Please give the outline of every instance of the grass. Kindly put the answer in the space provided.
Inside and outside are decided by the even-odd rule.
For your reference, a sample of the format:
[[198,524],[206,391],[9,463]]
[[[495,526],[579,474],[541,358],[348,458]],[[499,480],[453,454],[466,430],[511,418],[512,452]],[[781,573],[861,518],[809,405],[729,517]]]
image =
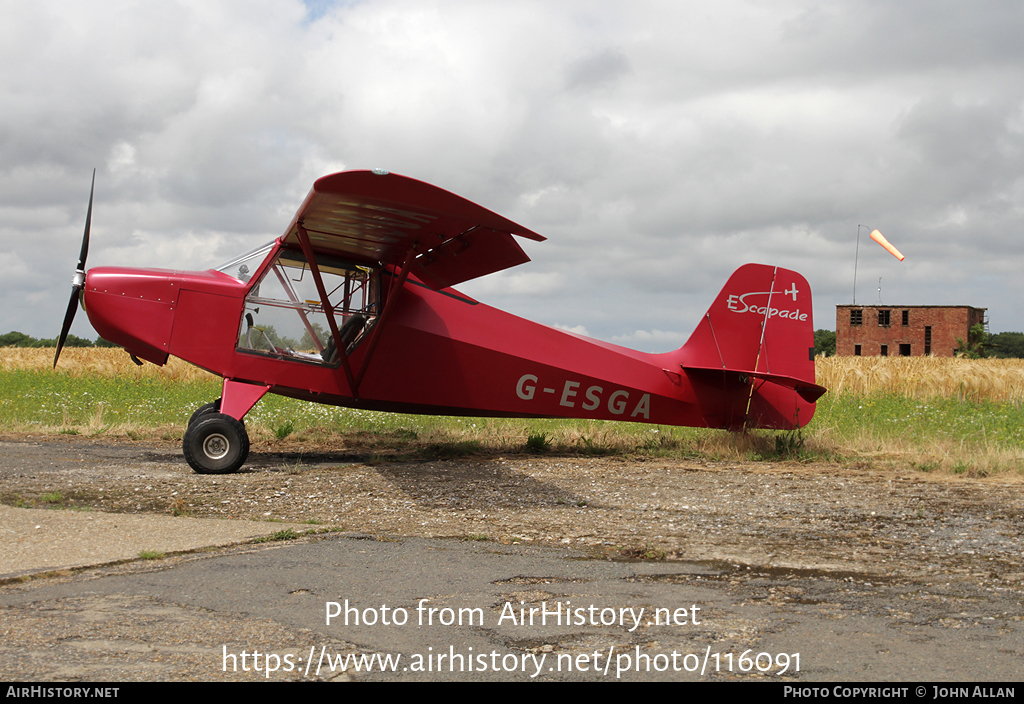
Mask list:
[[667,558],[667,554],[664,550],[653,547],[648,544],[627,548],[620,548],[619,553],[628,558],[635,559],[653,561],[662,561]]
[[[916,358],[838,358],[818,359],[818,382],[831,389],[818,403],[815,418],[803,431],[730,433],[724,431],[583,420],[499,419],[417,416],[337,408],[268,395],[245,418],[250,436],[255,443],[328,446],[354,453],[372,464],[398,460],[445,460],[526,452],[553,455],[610,455],[631,458],[700,458],[708,460],[833,461],[880,468],[898,467],[928,473],[969,477],[1024,476],[1024,360],[979,360]],[[173,358],[166,367],[135,366],[121,349],[64,349],[57,372],[51,370],[53,350],[0,348],[0,423],[11,431],[147,438],[179,439],[194,408],[219,396],[220,379]],[[301,461],[288,471],[301,473]]]
[[299,535],[295,533],[293,529],[284,529],[286,530],[279,531],[269,536],[258,537],[253,540],[253,542],[258,543],[298,539]]
[[179,496],[175,496],[170,502],[171,513],[175,517],[184,517],[188,515],[186,505],[184,499]]
[[545,433],[532,433],[528,435],[525,445],[526,452],[537,453],[547,452],[551,447],[551,441]]

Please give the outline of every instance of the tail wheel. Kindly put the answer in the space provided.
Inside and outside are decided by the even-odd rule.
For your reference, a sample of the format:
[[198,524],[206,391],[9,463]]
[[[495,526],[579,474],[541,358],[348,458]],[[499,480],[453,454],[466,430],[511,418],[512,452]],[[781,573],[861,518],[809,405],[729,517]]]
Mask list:
[[188,422],[189,427],[195,423],[199,418],[210,413],[216,413],[220,411],[221,401],[219,397],[216,401],[202,405],[193,413]]
[[185,432],[183,443],[183,452],[186,460],[195,472],[202,474],[223,474],[236,472],[246,460],[249,449],[249,440],[243,424],[232,417],[211,410],[194,421]]

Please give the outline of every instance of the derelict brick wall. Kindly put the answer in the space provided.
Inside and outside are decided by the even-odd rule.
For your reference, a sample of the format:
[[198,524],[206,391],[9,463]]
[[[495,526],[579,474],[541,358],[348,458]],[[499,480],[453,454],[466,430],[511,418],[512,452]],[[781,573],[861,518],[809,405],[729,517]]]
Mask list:
[[[931,352],[932,356],[951,357],[957,345],[956,338],[967,340],[971,325],[984,322],[986,309],[975,308],[967,306],[837,306],[837,323],[836,354],[842,356],[854,356],[854,345],[861,344],[861,356],[880,356],[881,345],[888,345],[888,356],[899,356],[899,344],[911,344],[911,356],[922,356],[925,352],[925,327],[931,326]],[[862,310],[863,322],[860,326],[850,324],[850,310]],[[890,323],[887,327],[878,325],[878,312],[890,310]],[[904,310],[908,311],[908,325],[902,325],[902,314]]]

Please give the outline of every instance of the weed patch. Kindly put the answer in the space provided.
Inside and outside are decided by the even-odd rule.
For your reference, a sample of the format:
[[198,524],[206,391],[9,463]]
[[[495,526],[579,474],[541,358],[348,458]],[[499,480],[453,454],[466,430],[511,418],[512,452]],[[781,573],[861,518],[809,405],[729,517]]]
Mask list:
[[540,453],[547,452],[551,447],[551,441],[545,433],[532,433],[528,435],[525,445],[526,451],[532,453]]
[[620,549],[620,553],[625,557],[632,559],[655,561],[662,561],[666,559],[667,555],[666,551],[651,546],[647,545]]
[[295,533],[293,529],[284,529],[286,530],[279,531],[269,536],[265,536],[254,539],[254,543],[259,543],[297,539],[299,535]]
[[170,504],[171,512],[174,517],[182,517],[187,516],[186,504],[183,498],[179,496],[172,498]]

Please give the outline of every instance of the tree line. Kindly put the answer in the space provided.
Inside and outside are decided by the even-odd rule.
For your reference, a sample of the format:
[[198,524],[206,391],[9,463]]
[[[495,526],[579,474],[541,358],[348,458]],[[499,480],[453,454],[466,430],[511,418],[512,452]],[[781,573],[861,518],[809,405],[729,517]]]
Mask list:
[[[17,331],[12,331],[0,336],[0,347],[25,347],[29,348],[50,347],[56,347],[57,338],[45,339],[38,339]],[[92,341],[69,333],[65,342],[65,347],[115,347],[116,345],[100,337]]]

